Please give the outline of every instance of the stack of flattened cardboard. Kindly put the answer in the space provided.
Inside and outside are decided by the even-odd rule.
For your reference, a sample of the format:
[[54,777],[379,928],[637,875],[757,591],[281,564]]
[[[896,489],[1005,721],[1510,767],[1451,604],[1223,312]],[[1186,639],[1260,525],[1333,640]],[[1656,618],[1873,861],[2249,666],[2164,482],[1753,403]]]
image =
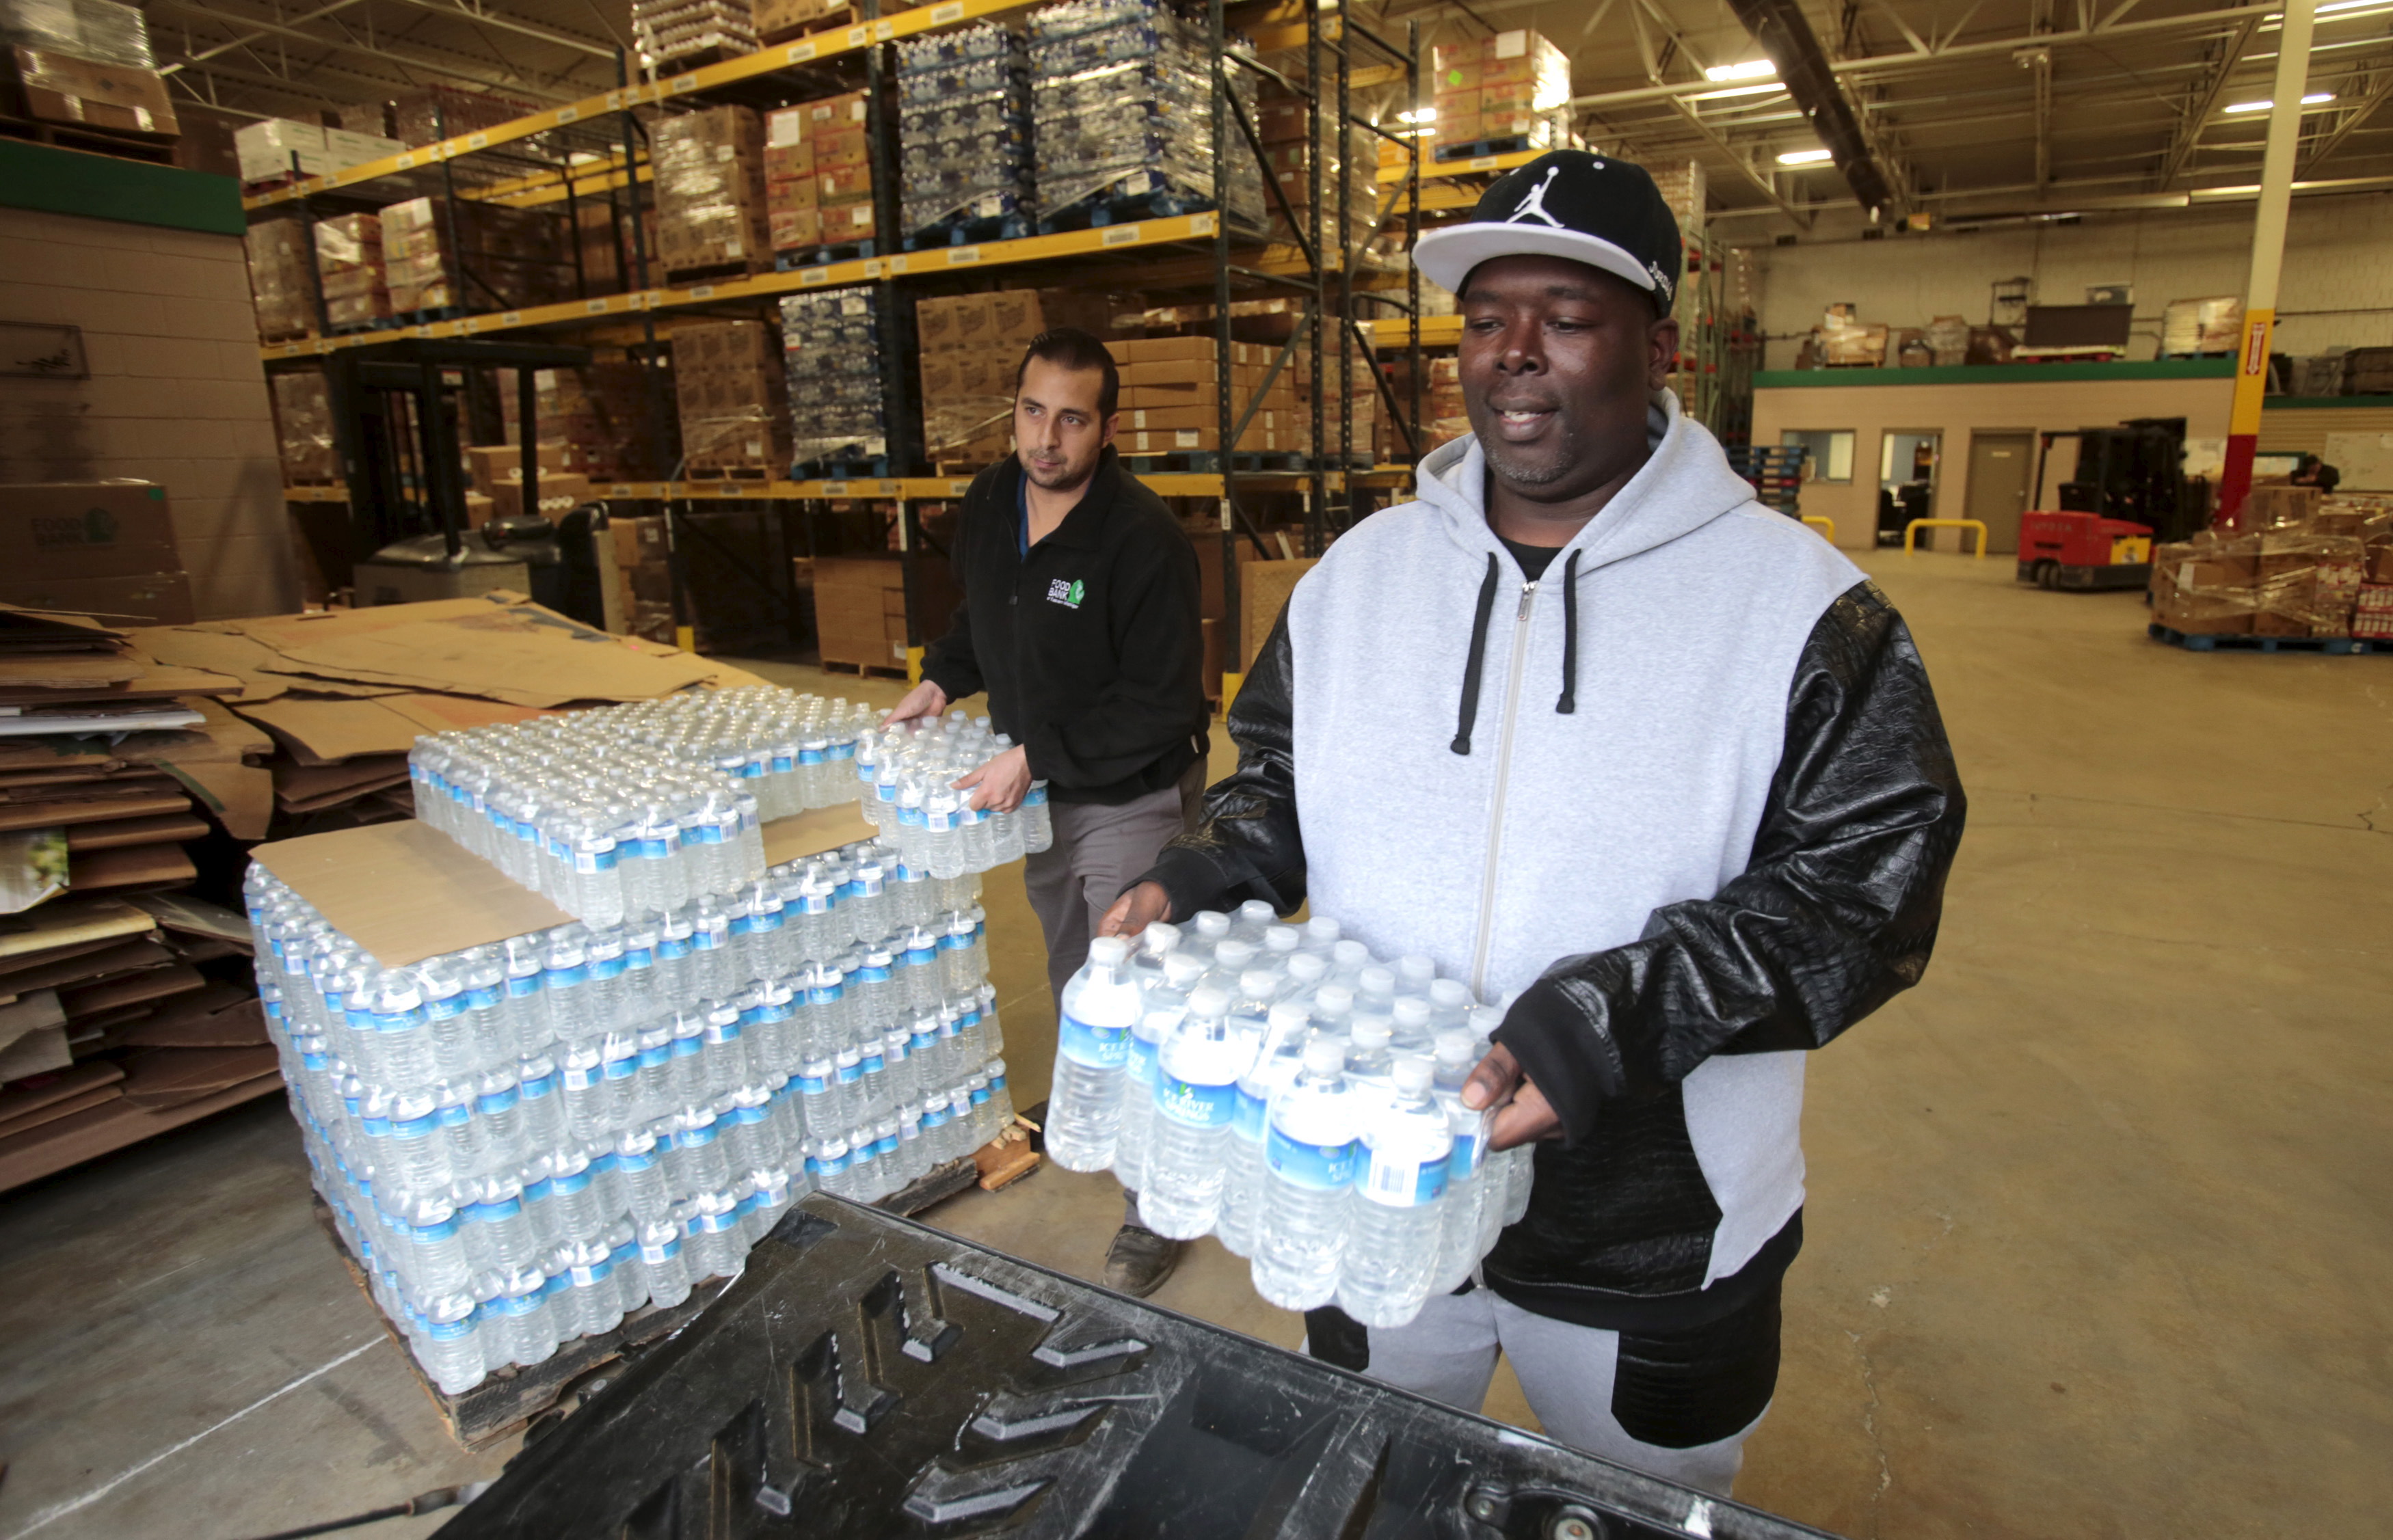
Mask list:
[[247,984],[250,940],[244,917],[177,893],[135,898],[69,896],[10,920],[0,933],[0,1192],[278,1089],[281,1082],[259,1002]]
[[[692,686],[758,683],[744,671],[634,637],[609,635],[509,594],[471,598],[149,629],[133,633],[135,644],[151,658],[231,676],[240,687],[226,702],[239,717],[270,736],[271,805],[287,816],[281,832],[303,833],[412,815],[405,759],[419,735],[513,721],[575,705],[646,699]],[[263,826],[234,832],[246,839],[264,838]]]

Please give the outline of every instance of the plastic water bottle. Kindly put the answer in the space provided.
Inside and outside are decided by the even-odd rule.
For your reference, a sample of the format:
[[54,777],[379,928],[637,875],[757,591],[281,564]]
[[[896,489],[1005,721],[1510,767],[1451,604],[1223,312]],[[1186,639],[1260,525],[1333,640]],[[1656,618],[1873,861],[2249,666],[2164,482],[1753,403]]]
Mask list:
[[1336,1295],[1340,1309],[1365,1326],[1393,1327],[1409,1322],[1421,1309],[1441,1259],[1444,1221],[1443,1205],[1453,1142],[1446,1116],[1432,1095],[1433,1066],[1425,1059],[1407,1057],[1397,1062],[1392,1076],[1393,1100],[1366,1116],[1361,1126],[1367,1158],[1349,1207],[1349,1234]]
[[1345,1047],[1333,1039],[1314,1038],[1304,1049],[1301,1073],[1271,1104],[1266,1142],[1266,1179],[1250,1272],[1254,1287],[1266,1300],[1284,1309],[1301,1312],[1329,1303],[1335,1295],[1347,1232],[1346,1209],[1357,1163],[1354,1094],[1344,1076]]
[[1026,855],[1040,854],[1051,848],[1053,841],[1052,817],[1047,781],[1033,779],[1018,811],[1022,821],[1023,849]]
[[1138,1014],[1137,990],[1122,972],[1130,946],[1125,938],[1115,936],[1092,940],[1088,963],[1067,983],[1062,998],[1058,1048],[1046,1130],[1047,1155],[1066,1169],[1087,1172],[1106,1169],[1116,1148],[1131,1027]]
[[1438,1262],[1430,1284],[1432,1293],[1449,1293],[1470,1276],[1481,1255],[1477,1247],[1484,1185],[1482,1179],[1490,1116],[1484,1109],[1474,1110],[1463,1104],[1461,1092],[1475,1064],[1471,1037],[1458,1027],[1441,1032],[1436,1037],[1432,1086],[1437,1102],[1445,1114],[1452,1141]]
[[1142,977],[1141,1002],[1130,1046],[1113,1168],[1123,1187],[1131,1192],[1141,1191],[1154,1109],[1157,1058],[1163,1046],[1189,1009],[1190,990],[1206,971],[1201,959],[1166,952],[1160,975],[1150,972]]
[[1252,1061],[1255,1047],[1233,1031],[1228,1021],[1229,997],[1219,988],[1201,985],[1189,994],[1186,1012],[1164,1044],[1152,1090],[1154,1119],[1144,1181],[1140,1188],[1140,1216],[1148,1228],[1169,1239],[1194,1239],[1208,1233],[1215,1225],[1227,1172],[1226,1161],[1237,1099],[1236,1080]]
[[1302,1051],[1310,1030],[1310,1017],[1301,1004],[1281,1003],[1270,1009],[1264,1039],[1237,1083],[1237,1097],[1225,1158],[1225,1181],[1214,1232],[1225,1248],[1241,1257],[1252,1255],[1265,1185],[1269,1101],[1301,1070]]

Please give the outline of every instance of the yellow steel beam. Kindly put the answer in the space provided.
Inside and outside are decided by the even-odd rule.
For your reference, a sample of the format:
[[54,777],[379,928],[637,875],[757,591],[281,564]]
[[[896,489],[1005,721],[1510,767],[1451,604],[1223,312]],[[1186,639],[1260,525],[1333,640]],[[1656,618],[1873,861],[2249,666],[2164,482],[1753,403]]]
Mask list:
[[[953,501],[965,495],[970,478],[913,477],[836,480],[612,483],[593,489],[601,497],[626,501],[791,501],[850,499],[925,502]],[[1220,475],[1210,473],[1166,473],[1137,476],[1143,484],[1161,496],[1220,497],[1223,489]],[[285,487],[286,502],[347,502],[347,489],[341,485],[304,486]],[[1357,479],[1381,485],[1410,478],[1411,466],[1387,465],[1358,474]],[[1242,474],[1240,481],[1264,480],[1274,475],[1294,479],[1302,472]],[[1343,476],[1331,473],[1331,485],[1342,485]]]
[[[1421,342],[1424,346],[1457,346],[1459,341],[1461,319],[1454,314],[1421,317]],[[1376,319],[1369,323],[1375,346],[1381,347],[1403,347],[1407,341],[1407,324],[1404,317]]]

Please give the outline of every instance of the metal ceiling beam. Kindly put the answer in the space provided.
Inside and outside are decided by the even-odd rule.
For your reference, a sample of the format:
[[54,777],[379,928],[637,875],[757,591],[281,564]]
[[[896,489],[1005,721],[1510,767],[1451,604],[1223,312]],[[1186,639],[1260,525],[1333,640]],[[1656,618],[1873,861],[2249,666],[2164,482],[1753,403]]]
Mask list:
[[2169,148],[2159,179],[2159,185],[2164,190],[2173,183],[2190,159],[2212,116],[2226,93],[2231,74],[2260,23],[2260,17],[2251,17],[2243,21],[2224,45],[2207,81],[2198,83],[2189,98],[2188,110]]
[[1850,101],[1798,0],[1728,0],[1733,13],[1777,66],[1778,75],[1807,116],[1855,196],[1873,217],[1897,212],[1897,197]]
[[[356,56],[386,59],[395,65],[486,87],[495,87],[553,104],[578,98],[525,85],[519,79],[424,57],[412,51],[402,53],[386,43],[376,46],[305,32],[292,26],[259,21],[229,14],[195,0],[152,0],[177,10],[210,20],[235,30],[249,29],[259,34],[290,40],[310,47]],[[482,62],[462,55],[470,65]]]
[[462,0],[399,0],[402,3],[429,12],[498,29],[611,60],[617,56],[611,46],[602,46],[582,36],[567,33],[470,5]]
[[[170,75],[192,63],[198,63],[242,48],[268,35],[267,32],[259,31],[237,36],[229,42],[213,46],[189,57],[186,61],[171,63],[161,71],[162,74]],[[332,2],[294,19],[292,24],[297,24],[324,18],[360,3],[362,0],[332,0]]]
[[2303,163],[2303,170],[2311,169],[2328,159],[2360,125],[2389,98],[2393,98],[2393,70],[2381,72],[2367,93],[2341,120],[2336,125],[2312,146]]

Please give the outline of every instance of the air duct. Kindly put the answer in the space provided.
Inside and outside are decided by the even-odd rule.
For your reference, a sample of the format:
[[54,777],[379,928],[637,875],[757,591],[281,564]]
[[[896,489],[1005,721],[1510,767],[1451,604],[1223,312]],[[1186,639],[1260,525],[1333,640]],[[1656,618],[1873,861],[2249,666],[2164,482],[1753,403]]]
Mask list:
[[1895,198],[1884,174],[1874,158],[1858,122],[1838,85],[1830,62],[1796,0],[1729,0],[1737,18],[1777,66],[1779,78],[1812,126],[1862,205],[1875,215],[1894,212]]

